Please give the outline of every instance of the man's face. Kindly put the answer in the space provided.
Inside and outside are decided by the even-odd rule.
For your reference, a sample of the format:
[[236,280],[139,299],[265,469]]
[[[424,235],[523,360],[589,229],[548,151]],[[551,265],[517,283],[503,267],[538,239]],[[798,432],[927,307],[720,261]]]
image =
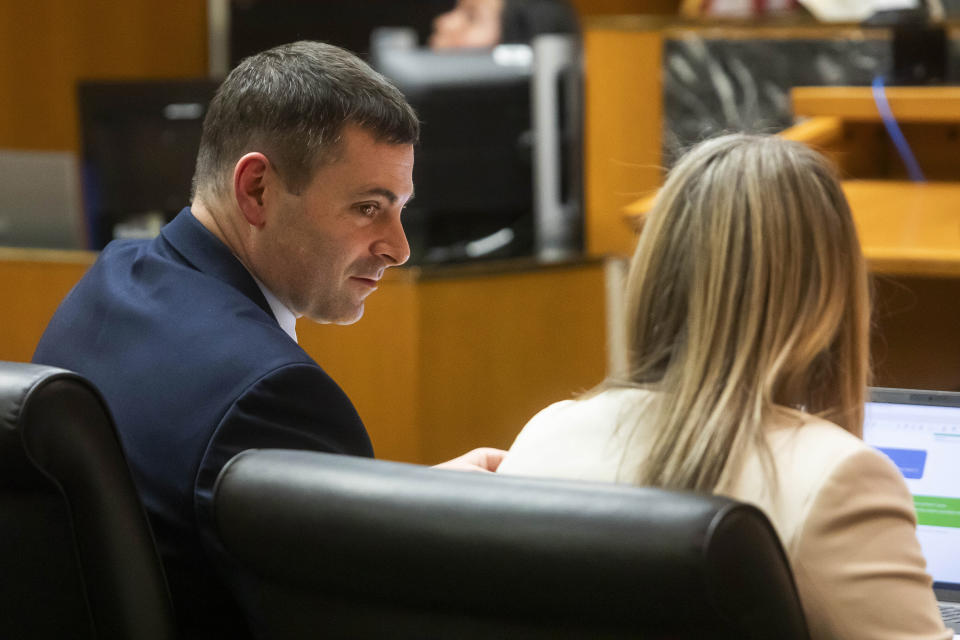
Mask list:
[[430,47],[435,49],[492,47],[499,43],[501,36],[501,18],[504,0],[459,0],[453,9],[436,17],[433,22],[433,31],[429,40]]
[[409,258],[409,248],[400,220],[401,211],[413,193],[412,172],[414,157],[412,146],[379,143],[362,128],[346,126],[337,158],[322,166],[298,196],[282,189],[262,231],[263,236],[259,251],[258,275],[271,291],[293,311],[319,322],[349,324],[362,317],[365,298],[375,290],[386,268],[404,263]]

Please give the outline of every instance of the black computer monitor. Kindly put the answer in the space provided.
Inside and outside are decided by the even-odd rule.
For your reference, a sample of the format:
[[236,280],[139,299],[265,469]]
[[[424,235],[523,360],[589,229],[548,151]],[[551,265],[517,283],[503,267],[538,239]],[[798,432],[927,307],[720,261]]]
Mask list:
[[194,80],[80,82],[78,89],[82,145],[81,164],[84,212],[87,223],[90,248],[100,249],[123,229],[134,229],[142,218],[169,220],[183,207],[189,204],[192,178],[205,113],[219,83],[208,79]]
[[492,50],[465,50],[441,53],[411,46],[375,46],[371,50],[373,66],[396,84],[417,112],[422,124],[421,139],[415,156],[414,181],[416,195],[404,213],[414,263],[529,254],[532,246],[533,204],[531,130],[531,93],[532,51],[525,45],[502,46]]

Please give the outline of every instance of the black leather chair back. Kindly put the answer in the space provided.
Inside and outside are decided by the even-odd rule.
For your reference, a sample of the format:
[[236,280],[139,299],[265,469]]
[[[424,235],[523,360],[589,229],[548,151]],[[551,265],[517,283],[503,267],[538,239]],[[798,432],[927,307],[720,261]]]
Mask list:
[[757,508],[719,497],[615,485],[555,481],[436,470],[417,466],[309,452],[265,450],[240,453],[221,473],[215,493],[215,516],[223,545],[240,569],[237,592],[262,638],[340,637],[353,638],[763,638],[787,640],[809,637],[789,566],[775,531]]
[[99,639],[162,640],[175,638],[172,610],[158,554],[108,411],[102,397],[90,383],[74,373],[50,367],[0,361],[0,637],[20,640],[39,639]]

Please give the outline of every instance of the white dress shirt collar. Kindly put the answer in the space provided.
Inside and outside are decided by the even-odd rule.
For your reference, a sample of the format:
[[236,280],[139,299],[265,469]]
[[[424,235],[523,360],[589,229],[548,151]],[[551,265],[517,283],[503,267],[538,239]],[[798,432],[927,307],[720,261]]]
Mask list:
[[258,279],[251,274],[267,301],[280,327],[294,342],[298,342],[296,331],[296,323],[298,316],[295,314],[285,305]]

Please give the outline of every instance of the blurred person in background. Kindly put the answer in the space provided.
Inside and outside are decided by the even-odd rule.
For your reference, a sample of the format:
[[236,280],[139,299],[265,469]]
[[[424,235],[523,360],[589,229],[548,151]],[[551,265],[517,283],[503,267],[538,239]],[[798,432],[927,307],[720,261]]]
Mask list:
[[466,48],[487,48],[502,44],[528,43],[536,36],[548,33],[579,33],[576,11],[564,0],[458,0],[451,10],[436,17],[433,23],[433,29],[428,45],[435,50]]

